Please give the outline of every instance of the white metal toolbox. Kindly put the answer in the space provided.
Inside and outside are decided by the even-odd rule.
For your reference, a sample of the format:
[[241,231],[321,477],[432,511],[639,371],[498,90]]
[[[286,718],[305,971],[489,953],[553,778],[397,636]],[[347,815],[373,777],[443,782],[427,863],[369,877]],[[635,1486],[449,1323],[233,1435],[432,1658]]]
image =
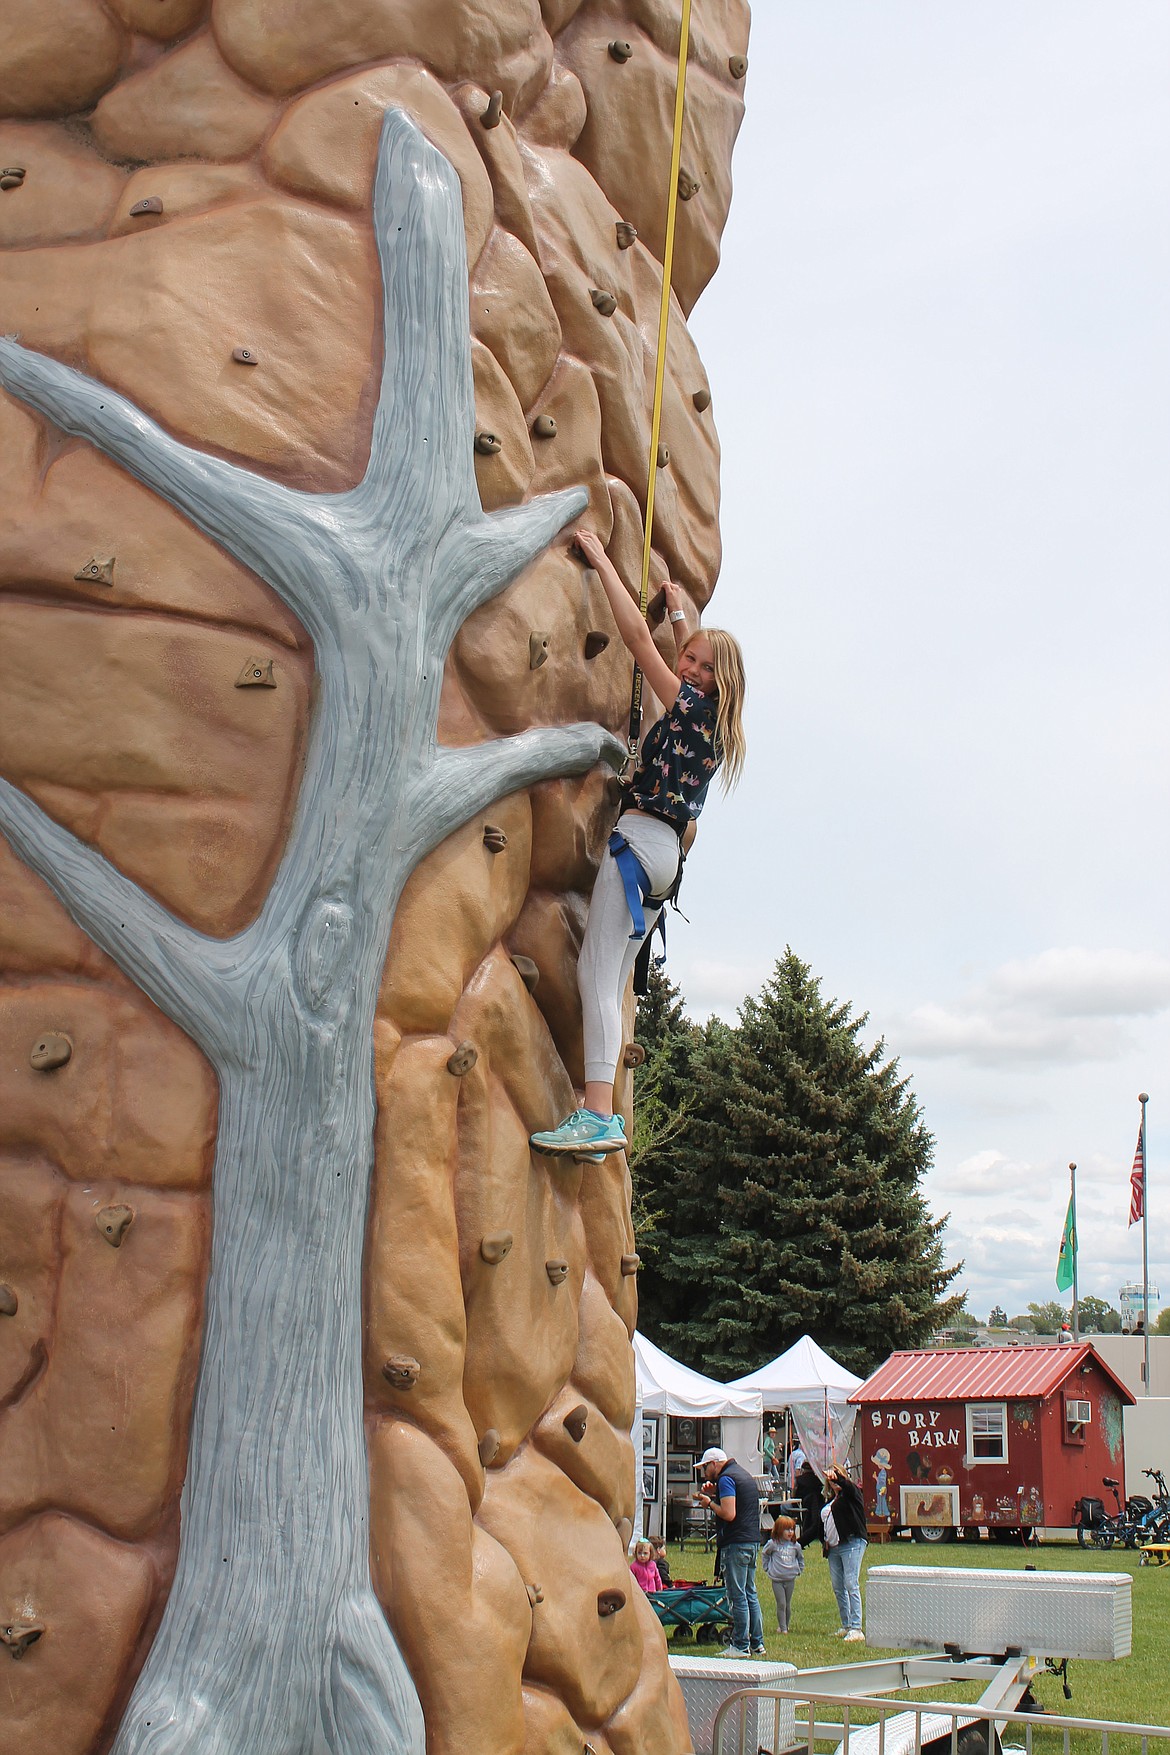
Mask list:
[[1032,1570],[960,1569],[888,1565],[870,1567],[867,1574],[865,1629],[869,1645],[890,1648],[938,1648],[953,1645],[967,1653],[992,1655],[1017,1650],[1039,1657],[1110,1660],[1128,1656],[1132,1647],[1131,1579],[1129,1575]]
[[[725,1699],[741,1688],[789,1686],[798,1672],[792,1664],[771,1661],[669,1656],[670,1666],[682,1688],[695,1755],[712,1755],[714,1717]],[[760,1750],[776,1755],[795,1744],[795,1702],[762,1700],[745,1702],[746,1724],[742,1746],[754,1752]]]

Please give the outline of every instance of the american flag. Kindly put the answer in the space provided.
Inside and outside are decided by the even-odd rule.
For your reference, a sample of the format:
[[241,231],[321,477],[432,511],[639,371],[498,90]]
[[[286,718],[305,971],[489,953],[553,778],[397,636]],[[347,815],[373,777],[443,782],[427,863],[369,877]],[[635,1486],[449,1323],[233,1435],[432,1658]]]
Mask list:
[[1144,1211],[1145,1172],[1142,1133],[1140,1126],[1130,1179],[1131,1189],[1129,1219],[1130,1226],[1142,1220]]

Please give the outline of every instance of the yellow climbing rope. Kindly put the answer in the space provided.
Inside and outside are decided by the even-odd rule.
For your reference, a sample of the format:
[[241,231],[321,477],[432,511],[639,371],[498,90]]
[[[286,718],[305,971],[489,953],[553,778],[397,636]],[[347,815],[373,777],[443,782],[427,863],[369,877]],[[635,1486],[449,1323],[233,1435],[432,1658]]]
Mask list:
[[[687,59],[688,59],[691,0],[683,0],[681,20],[668,201],[648,468],[644,534],[639,601],[641,615],[645,616],[647,608],[655,497],[672,275],[673,254],[679,189]],[[642,671],[635,664],[629,724],[628,746],[631,757],[637,752],[641,724],[643,681]]]

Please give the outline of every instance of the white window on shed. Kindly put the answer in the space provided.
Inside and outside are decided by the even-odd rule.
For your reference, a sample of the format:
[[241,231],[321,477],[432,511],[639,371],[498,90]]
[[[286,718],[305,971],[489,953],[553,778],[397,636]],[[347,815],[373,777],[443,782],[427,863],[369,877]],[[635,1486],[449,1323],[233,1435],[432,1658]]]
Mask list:
[[1005,1462],[1007,1458],[1007,1405],[1003,1402],[971,1403],[966,1404],[967,1452],[967,1464],[987,1462]]

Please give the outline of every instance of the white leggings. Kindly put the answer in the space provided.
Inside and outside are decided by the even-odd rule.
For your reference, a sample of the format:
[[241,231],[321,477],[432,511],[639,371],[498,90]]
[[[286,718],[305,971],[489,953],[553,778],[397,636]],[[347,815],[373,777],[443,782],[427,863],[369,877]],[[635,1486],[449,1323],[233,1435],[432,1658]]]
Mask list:
[[[586,1082],[613,1084],[623,1045],[621,1011],[626,984],[643,941],[629,938],[633,925],[616,859],[606,850],[601,862],[590,905],[586,929],[578,963],[578,984],[582,1005],[584,1040],[584,1070]],[[678,833],[662,820],[627,811],[616,825],[649,877],[653,894],[664,894],[673,883],[680,862]],[[647,937],[662,910],[645,906]]]

